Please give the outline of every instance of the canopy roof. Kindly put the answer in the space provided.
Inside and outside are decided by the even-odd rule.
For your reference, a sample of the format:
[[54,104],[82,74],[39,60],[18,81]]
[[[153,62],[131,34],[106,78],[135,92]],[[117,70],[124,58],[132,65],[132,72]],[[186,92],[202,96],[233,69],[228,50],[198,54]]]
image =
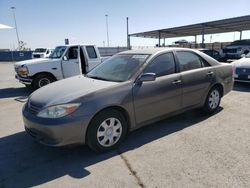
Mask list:
[[246,15],[248,16],[244,16],[226,19],[214,21],[195,24],[177,27],[162,29],[143,32],[131,34],[129,35],[135,37],[154,38],[170,38],[188,36],[192,36],[208,34],[231,32],[239,31],[240,32],[246,30],[250,30],[250,15]]
[[11,29],[14,28],[3,24],[0,24],[0,29]]

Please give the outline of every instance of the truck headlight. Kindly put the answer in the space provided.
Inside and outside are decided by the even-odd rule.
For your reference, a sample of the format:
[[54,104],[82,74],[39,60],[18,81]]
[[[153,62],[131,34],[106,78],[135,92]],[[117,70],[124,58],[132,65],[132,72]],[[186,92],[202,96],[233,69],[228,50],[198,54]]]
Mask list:
[[18,74],[22,76],[27,76],[29,73],[28,67],[24,65],[20,67],[19,67],[17,71]]
[[80,106],[80,103],[71,103],[69,104],[64,104],[52,106],[46,108],[40,111],[37,115],[38,117],[47,118],[53,118],[51,119],[63,117],[72,113]]

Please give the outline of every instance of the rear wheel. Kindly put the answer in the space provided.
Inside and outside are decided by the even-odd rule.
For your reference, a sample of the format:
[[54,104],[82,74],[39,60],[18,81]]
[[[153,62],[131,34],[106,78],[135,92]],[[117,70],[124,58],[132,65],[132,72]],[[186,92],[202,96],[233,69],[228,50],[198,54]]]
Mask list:
[[35,90],[36,89],[37,89],[49,84],[55,81],[53,77],[51,75],[47,74],[40,74],[36,76],[33,81],[32,84]]
[[214,113],[219,107],[221,98],[221,94],[219,88],[217,87],[213,87],[209,92],[207,96],[206,101],[204,107],[204,111],[208,113]]
[[89,147],[93,150],[97,152],[102,152],[111,150],[117,148],[122,141],[125,137],[127,132],[127,123],[123,115],[123,114],[116,110],[112,109],[108,109],[96,115],[93,119],[89,126],[87,134],[87,143]]

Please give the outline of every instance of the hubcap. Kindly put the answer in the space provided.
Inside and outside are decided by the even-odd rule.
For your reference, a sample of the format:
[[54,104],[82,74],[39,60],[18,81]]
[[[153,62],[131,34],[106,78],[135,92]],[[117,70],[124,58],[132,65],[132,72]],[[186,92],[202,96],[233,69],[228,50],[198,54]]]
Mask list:
[[40,78],[38,85],[39,83],[39,87],[42,87],[48,84],[50,84],[50,80],[47,78],[42,78],[41,80]]
[[220,98],[220,95],[218,90],[213,90],[210,95],[209,98],[209,107],[212,109],[214,109],[218,106]]
[[97,139],[99,144],[104,147],[108,147],[112,146],[117,143],[121,136],[122,132],[122,127],[121,123],[118,119],[114,118],[109,118],[105,120],[100,124],[100,125],[97,131]]

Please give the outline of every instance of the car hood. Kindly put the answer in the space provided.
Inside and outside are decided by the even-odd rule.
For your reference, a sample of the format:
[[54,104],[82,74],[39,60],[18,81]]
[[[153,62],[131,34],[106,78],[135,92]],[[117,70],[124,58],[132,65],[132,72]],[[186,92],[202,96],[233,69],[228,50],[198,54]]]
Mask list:
[[240,68],[240,67],[244,68],[242,67],[246,68],[250,68],[250,58],[242,58],[238,60],[237,60],[233,62],[232,62],[234,67]]
[[58,59],[41,58],[37,59],[33,59],[22,61],[15,63],[15,67],[25,65],[29,66],[30,65],[42,63],[47,63],[55,61],[58,61]]
[[114,86],[118,84],[117,82],[112,82],[93,79],[85,77],[81,75],[79,76],[75,76],[70,78],[55,82],[39,89],[37,91],[33,92],[29,99],[30,102],[35,105],[42,108],[54,105],[67,103],[77,99],[91,93],[97,92],[103,89],[106,89]]

